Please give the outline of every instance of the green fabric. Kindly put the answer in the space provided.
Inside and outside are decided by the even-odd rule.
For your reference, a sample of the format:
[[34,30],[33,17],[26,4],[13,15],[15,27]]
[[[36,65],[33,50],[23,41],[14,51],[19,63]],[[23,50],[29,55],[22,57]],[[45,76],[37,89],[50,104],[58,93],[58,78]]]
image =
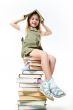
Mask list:
[[23,38],[22,44],[22,48],[21,55],[22,57],[29,56],[29,53],[34,49],[41,49],[42,51],[41,42],[40,44],[41,39],[39,31],[35,28],[33,28],[32,27],[27,31],[27,35],[26,35],[24,40]]

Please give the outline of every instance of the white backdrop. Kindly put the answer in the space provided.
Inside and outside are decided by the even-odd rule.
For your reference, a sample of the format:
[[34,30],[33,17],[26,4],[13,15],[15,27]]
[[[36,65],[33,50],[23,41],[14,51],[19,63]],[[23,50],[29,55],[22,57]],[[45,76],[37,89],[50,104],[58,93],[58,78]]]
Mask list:
[[59,99],[55,99],[54,103],[49,100],[47,102],[48,105],[47,106],[48,110],[73,110],[73,104],[72,106],[73,100],[73,85],[72,87],[73,79],[73,67],[72,69],[73,63],[73,47],[72,49],[73,43],[73,35],[72,31],[73,23],[73,18],[72,11],[73,9],[72,4],[72,0],[28,0],[5,0],[7,1],[2,0],[1,2],[0,0],[0,105],[2,110],[16,110],[16,105],[18,97],[17,92],[18,85],[17,87],[16,79],[21,71],[22,65],[22,61],[20,53],[21,51],[21,41],[22,33],[19,32],[11,27],[9,23],[13,20],[19,19],[24,13],[27,13],[34,10],[34,9],[38,9],[43,16],[44,16],[46,25],[52,29],[53,35],[45,37],[42,38],[42,45],[44,50],[49,54],[51,54],[55,56],[57,60],[56,66],[53,77],[58,85],[65,91],[67,95],[64,97]]

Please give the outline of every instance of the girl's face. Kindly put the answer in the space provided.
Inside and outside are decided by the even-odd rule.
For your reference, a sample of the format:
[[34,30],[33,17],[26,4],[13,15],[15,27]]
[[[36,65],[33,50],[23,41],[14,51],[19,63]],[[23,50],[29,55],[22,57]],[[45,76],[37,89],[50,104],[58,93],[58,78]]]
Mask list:
[[38,16],[35,14],[31,16],[30,21],[29,19],[30,26],[36,28],[39,24],[40,21]]

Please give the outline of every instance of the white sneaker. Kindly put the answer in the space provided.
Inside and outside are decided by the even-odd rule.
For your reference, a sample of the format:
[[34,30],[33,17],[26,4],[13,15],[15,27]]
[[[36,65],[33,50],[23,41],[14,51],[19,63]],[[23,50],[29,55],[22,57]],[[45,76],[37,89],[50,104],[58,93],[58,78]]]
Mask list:
[[49,81],[48,79],[48,83],[50,87],[50,91],[53,95],[54,97],[59,98],[63,96],[65,96],[65,94],[55,83],[52,77]]
[[48,82],[46,81],[44,81],[40,86],[40,92],[41,92],[49,99],[53,101],[54,101],[53,95],[52,95],[50,91]]
[[25,70],[30,70],[29,65],[24,65],[23,70],[22,68],[22,72],[27,71]]

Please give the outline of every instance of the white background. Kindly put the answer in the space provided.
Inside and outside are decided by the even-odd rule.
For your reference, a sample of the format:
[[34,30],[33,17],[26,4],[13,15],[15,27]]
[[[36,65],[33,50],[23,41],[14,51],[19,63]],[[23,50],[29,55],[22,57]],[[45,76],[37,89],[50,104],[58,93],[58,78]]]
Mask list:
[[73,110],[73,66],[73,47],[72,49],[73,43],[73,35],[72,31],[73,27],[73,18],[72,11],[73,9],[72,0],[5,0],[7,1],[4,0],[0,1],[0,109],[5,110],[16,110],[16,105],[18,97],[17,92],[18,85],[16,82],[16,78],[17,78],[19,73],[21,73],[22,63],[21,54],[20,56],[21,50],[21,40],[22,34],[16,30],[11,27],[9,23],[13,20],[19,19],[24,13],[27,13],[34,10],[34,9],[38,9],[45,19],[45,24],[49,27],[50,27],[53,33],[53,35],[42,38],[42,45],[44,50],[49,54],[49,53],[55,56],[57,60],[56,66],[53,77],[58,85],[65,91],[67,95],[64,97],[59,99],[55,99],[55,101],[53,102],[49,100],[47,102],[48,105],[47,106],[48,110]]

